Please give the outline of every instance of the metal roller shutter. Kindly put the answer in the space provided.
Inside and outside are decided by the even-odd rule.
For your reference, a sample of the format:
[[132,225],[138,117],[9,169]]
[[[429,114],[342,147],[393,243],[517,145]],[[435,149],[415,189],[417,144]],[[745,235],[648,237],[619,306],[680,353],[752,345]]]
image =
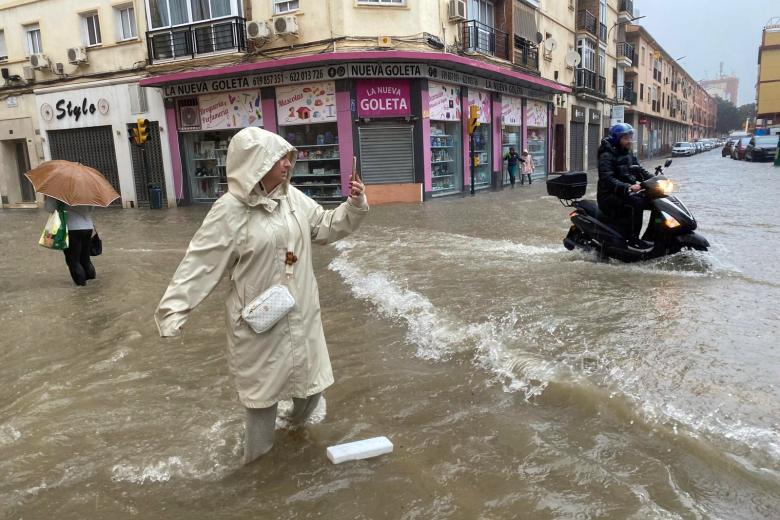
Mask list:
[[583,171],[584,145],[585,123],[572,122],[570,130],[570,162],[572,171]]
[[[47,132],[52,159],[59,159],[82,163],[98,170],[105,177],[118,193],[121,193],[119,184],[117,163],[115,153],[112,126],[98,126],[85,128],[51,131]],[[112,204],[121,206],[121,197]]]
[[365,184],[413,183],[415,178],[413,135],[413,127],[409,125],[394,125],[375,125],[359,127],[360,155],[360,172]]
[[594,169],[598,167],[598,159],[597,154],[601,139],[601,129],[600,125],[588,125],[588,169]]
[[[164,171],[162,153],[159,129],[159,123],[156,121],[150,121],[148,128],[148,133],[149,137],[145,145],[145,152],[147,156],[147,164],[150,170],[144,179],[143,175],[141,154],[138,146],[130,145],[137,203],[138,207],[149,207],[149,195],[148,184],[151,184],[162,189],[162,205],[167,208],[167,193],[164,176]],[[127,124],[128,131],[135,125]]]

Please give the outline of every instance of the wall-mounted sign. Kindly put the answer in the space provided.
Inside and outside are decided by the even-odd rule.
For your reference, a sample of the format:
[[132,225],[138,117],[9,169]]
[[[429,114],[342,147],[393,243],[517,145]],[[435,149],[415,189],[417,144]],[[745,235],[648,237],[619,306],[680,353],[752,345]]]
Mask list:
[[18,101],[16,96],[9,96],[6,100],[7,107],[10,108],[14,108],[18,106]]
[[263,126],[260,90],[248,90],[200,96],[198,102],[200,114],[201,129],[206,130],[220,129],[243,128],[252,126],[259,127]]
[[357,111],[359,117],[367,118],[388,117],[402,117],[411,115],[410,100],[410,89],[408,80],[359,80],[356,87]]
[[522,97],[534,98],[546,101],[551,99],[552,93],[545,92],[531,84],[521,86],[515,81],[509,82],[477,76],[421,63],[345,63],[335,65],[223,78],[198,80],[186,83],[163,86],[163,96],[168,97],[195,96],[233,90],[245,90],[266,87],[276,87],[321,81],[330,81],[342,79],[399,79],[422,78]]
[[508,96],[502,96],[502,124],[509,126],[520,126],[522,123],[522,100],[519,98]]
[[457,86],[432,82],[428,82],[429,104],[429,116],[431,120],[440,121],[461,121],[461,88]]
[[584,123],[586,116],[586,110],[583,106],[573,105],[572,104],[571,121],[576,122]]
[[335,82],[322,82],[320,83],[312,83],[301,86],[279,87],[276,90],[277,121],[280,126],[285,126],[314,123],[333,122],[337,120],[337,115],[335,101]]
[[534,101],[527,101],[526,114],[527,127],[540,127],[542,128],[547,127],[548,121],[547,104]]
[[55,105],[56,119],[60,120],[66,117],[72,117],[77,122],[80,118],[80,117],[94,114],[97,110],[97,109],[94,103],[88,101],[86,97],[83,97],[80,103],[62,99],[58,100]]
[[590,112],[590,116],[589,123],[592,124],[601,124],[601,113],[600,111],[592,110],[591,108]]
[[478,120],[481,124],[491,124],[491,97],[490,93],[474,89],[469,89],[468,94],[468,102],[469,106],[476,105],[480,108],[480,114]]

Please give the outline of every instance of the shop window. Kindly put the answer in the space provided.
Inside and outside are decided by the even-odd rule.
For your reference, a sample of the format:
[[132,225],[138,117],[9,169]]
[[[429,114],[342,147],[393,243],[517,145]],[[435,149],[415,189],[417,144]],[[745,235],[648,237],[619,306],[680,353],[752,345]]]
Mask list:
[[185,165],[189,179],[190,194],[193,202],[212,202],[228,191],[226,168],[227,151],[230,140],[239,129],[232,129],[228,130],[219,130],[185,133],[183,137]]
[[97,13],[89,13],[81,15],[83,34],[84,42],[86,46],[95,46],[100,45],[102,41],[100,29],[99,18]]
[[432,196],[437,196],[461,192],[463,185],[463,156],[461,116],[461,87],[430,81],[428,87],[429,91],[430,137],[431,176]]
[[295,11],[299,9],[299,0],[274,0],[274,14],[281,14],[290,12]]
[[116,27],[118,39],[121,41],[133,39],[137,38],[137,30],[134,7],[131,5],[127,5],[123,6],[118,6],[114,8],[116,20]]
[[0,30],[0,60],[5,60],[8,58],[6,46],[5,42],[4,31]]
[[43,52],[41,34],[38,24],[24,26],[25,34],[27,56],[34,54],[38,54]]
[[318,200],[341,200],[340,156],[337,126],[336,122],[323,123],[280,127],[280,135],[297,148],[298,154],[293,171],[292,184],[308,196]]

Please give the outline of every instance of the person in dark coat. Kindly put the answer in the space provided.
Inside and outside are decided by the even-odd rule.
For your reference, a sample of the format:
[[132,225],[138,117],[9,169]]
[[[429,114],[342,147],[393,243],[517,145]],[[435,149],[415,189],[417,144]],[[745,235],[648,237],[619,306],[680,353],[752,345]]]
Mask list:
[[649,202],[640,192],[641,188],[640,183],[652,177],[652,174],[640,166],[638,160],[631,151],[634,131],[631,125],[624,123],[618,123],[610,128],[609,136],[603,140],[598,151],[598,169],[599,177],[597,195],[599,209],[612,220],[616,227],[627,240],[628,244],[633,247],[644,248],[652,246],[638,238],[642,225],[642,211],[649,208]]
[[514,147],[510,147],[507,154],[504,156],[504,160],[507,161],[508,166],[507,166],[510,179],[511,186],[514,187],[520,163],[526,161],[516,152]]

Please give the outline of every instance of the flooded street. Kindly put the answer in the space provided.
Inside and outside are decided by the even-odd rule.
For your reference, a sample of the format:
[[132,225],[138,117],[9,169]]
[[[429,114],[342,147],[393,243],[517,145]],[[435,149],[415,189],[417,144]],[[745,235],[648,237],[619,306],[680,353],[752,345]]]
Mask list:
[[[0,518],[351,519],[666,518],[772,519],[780,509],[780,336],[777,211],[771,204],[780,197],[780,167],[722,159],[718,150],[675,160],[668,172],[712,247],[709,253],[687,253],[639,264],[606,263],[563,248],[569,210],[547,195],[542,182],[472,197],[375,207],[358,233],[335,245],[315,248],[315,263],[335,381],[306,432],[278,432],[273,452],[250,466],[241,467],[244,411],[237,402],[225,359],[224,281],[191,316],[181,339],[160,340],[152,314],[207,207],[166,210],[98,210],[94,219],[104,242],[104,254],[94,260],[99,276],[84,288],[73,286],[61,255],[35,244],[47,217],[42,211],[0,210],[0,381]],[[386,434],[395,444],[395,452],[376,459],[333,465],[325,458],[326,446]]]

